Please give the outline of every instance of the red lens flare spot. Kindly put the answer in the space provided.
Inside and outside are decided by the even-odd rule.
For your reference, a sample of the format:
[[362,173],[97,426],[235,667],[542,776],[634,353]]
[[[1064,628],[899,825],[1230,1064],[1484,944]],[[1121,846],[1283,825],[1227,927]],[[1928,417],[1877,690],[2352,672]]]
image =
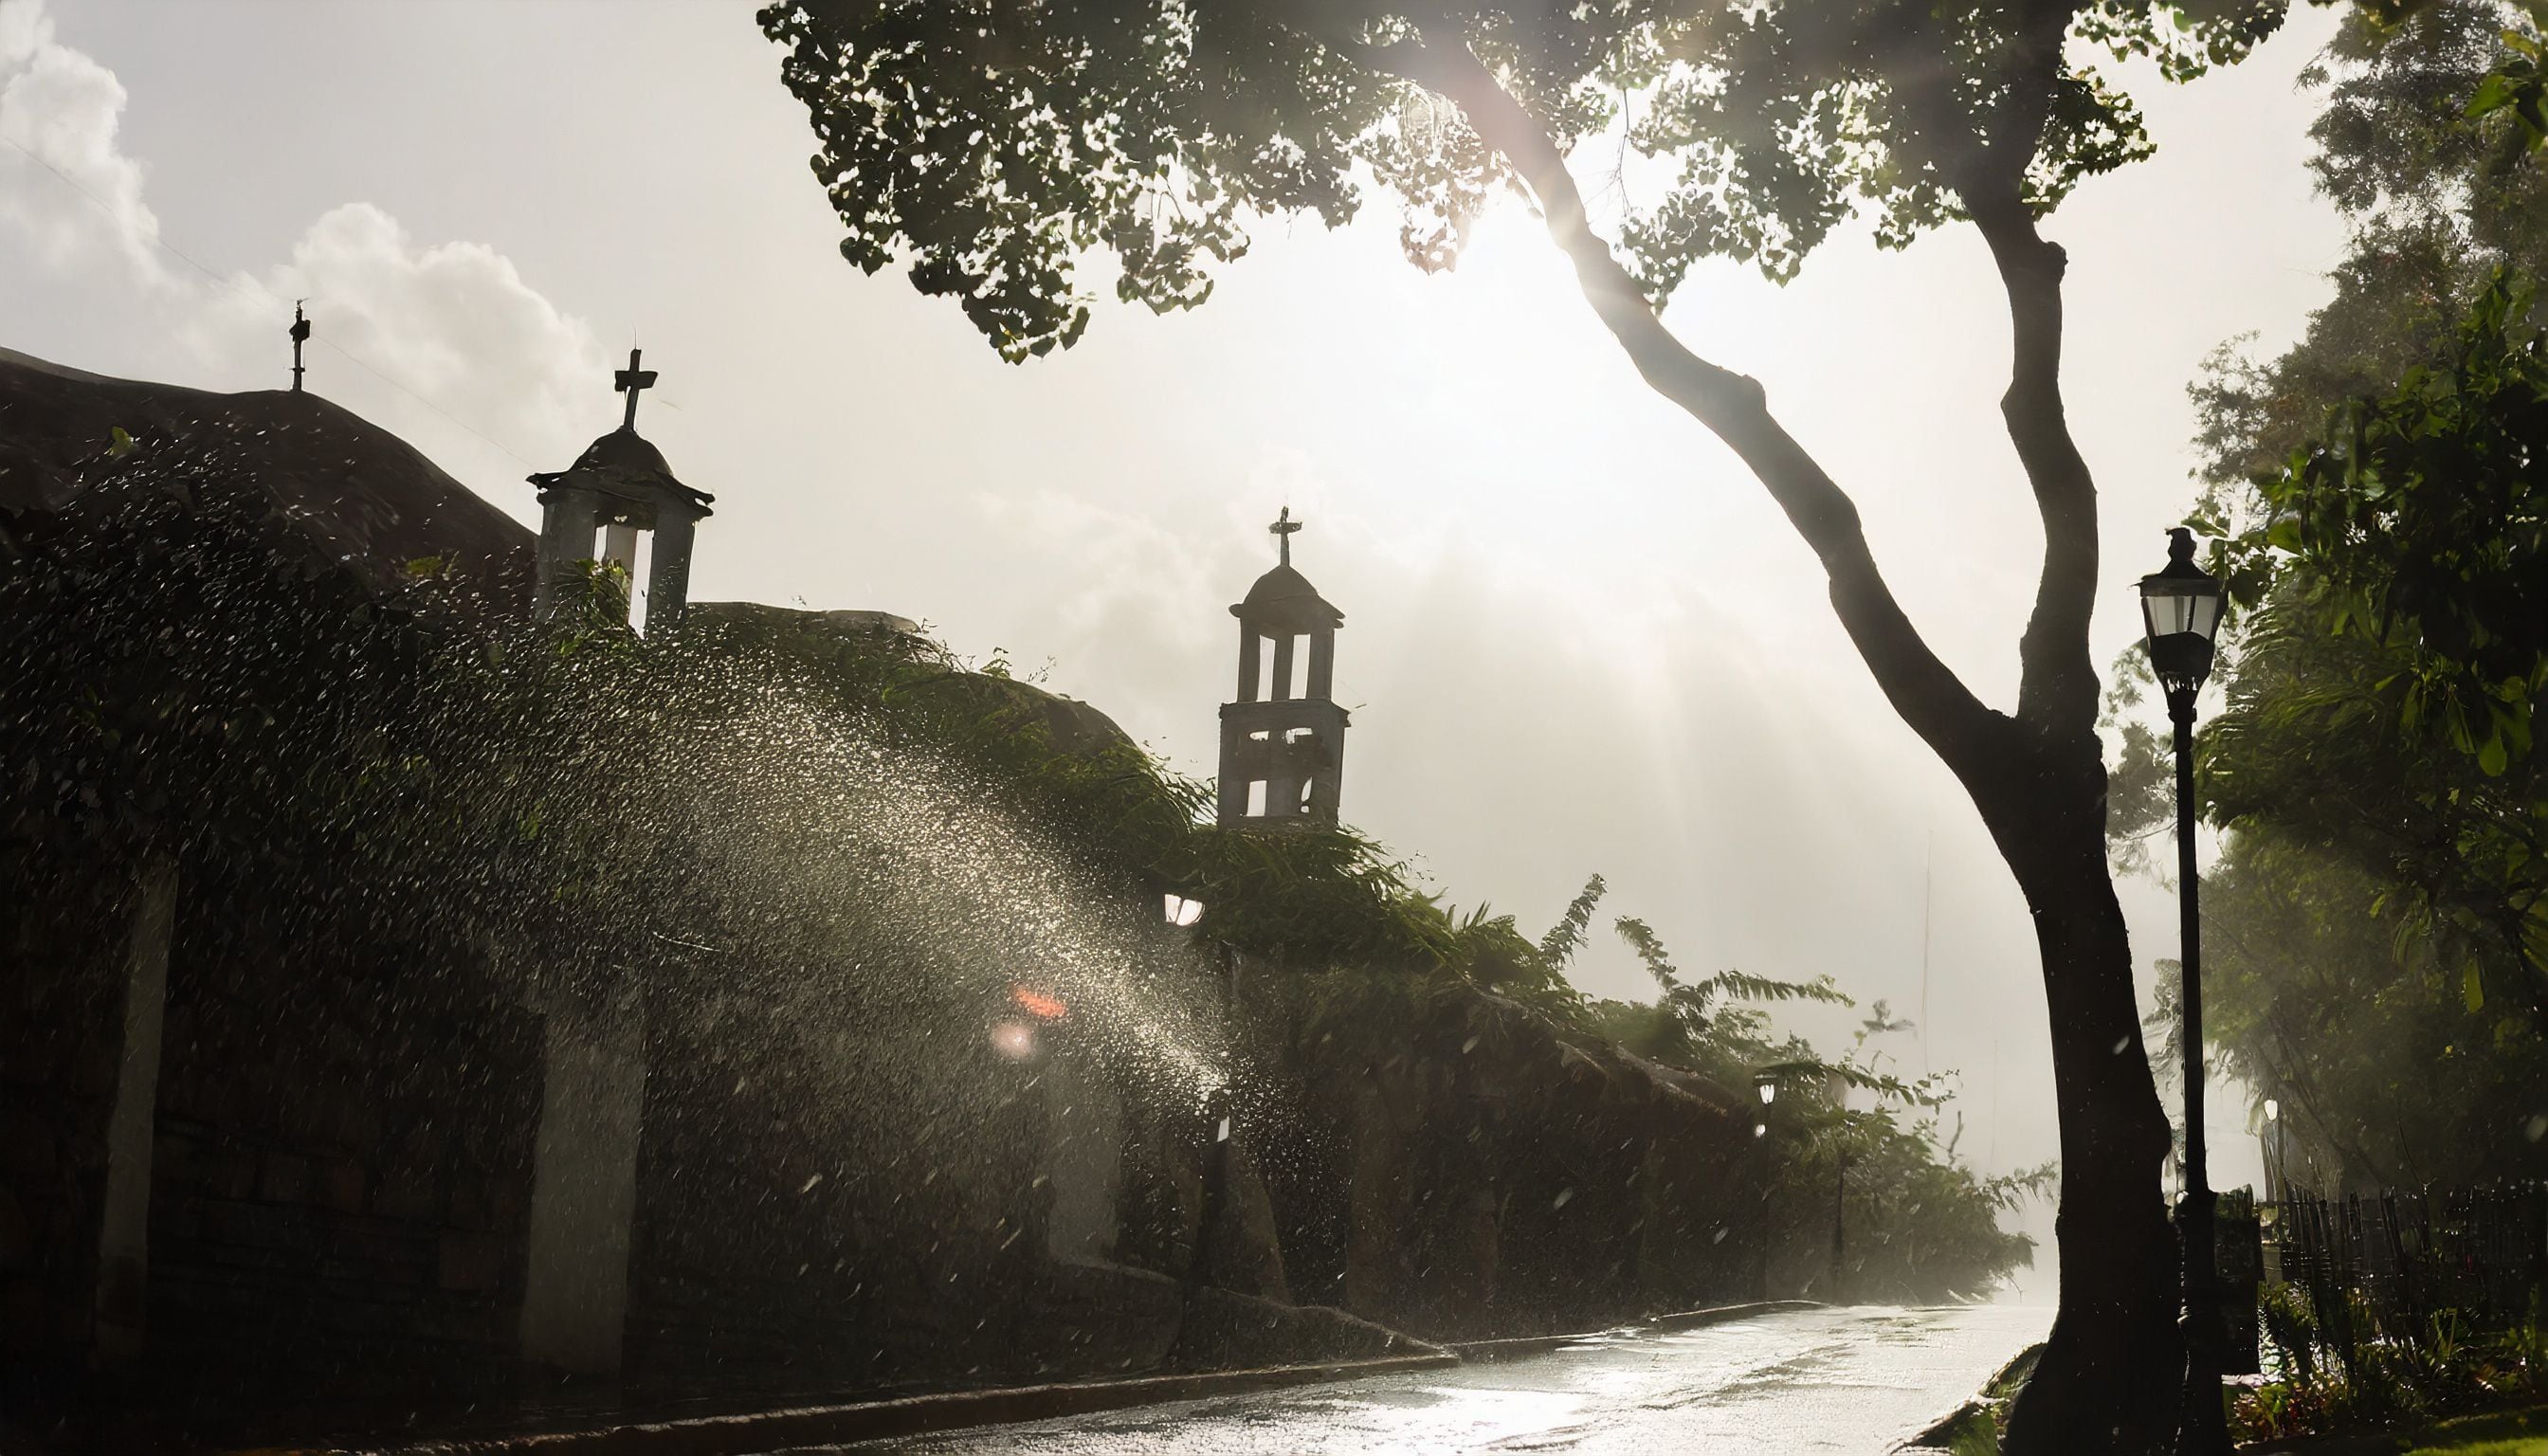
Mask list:
[[1015,986],[1012,990],[1012,999],[1023,1010],[1043,1021],[1058,1021],[1067,1015],[1067,1004],[1057,997],[1024,986]]

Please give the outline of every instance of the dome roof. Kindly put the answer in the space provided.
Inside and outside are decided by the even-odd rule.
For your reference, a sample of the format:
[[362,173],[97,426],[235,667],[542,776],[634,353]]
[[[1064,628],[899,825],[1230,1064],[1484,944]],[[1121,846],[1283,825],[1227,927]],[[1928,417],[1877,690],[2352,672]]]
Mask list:
[[526,479],[544,491],[566,482],[623,497],[652,489],[669,489],[702,510],[715,498],[685,486],[672,474],[662,452],[632,429],[623,426],[595,439],[565,472],[535,473]]
[[1230,607],[1232,614],[1247,621],[1299,633],[1341,625],[1343,613],[1320,596],[1313,585],[1287,562],[1267,572],[1255,582],[1242,601]]

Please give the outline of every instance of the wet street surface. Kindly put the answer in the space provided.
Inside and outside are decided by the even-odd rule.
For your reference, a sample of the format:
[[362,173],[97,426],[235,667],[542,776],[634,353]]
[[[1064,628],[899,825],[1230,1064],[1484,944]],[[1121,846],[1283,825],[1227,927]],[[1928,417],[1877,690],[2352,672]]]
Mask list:
[[954,1453],[1177,1453],[1239,1456],[1298,1456],[1304,1453],[1555,1452],[1773,1456],[1814,1452],[1879,1453],[1973,1394],[1999,1366],[2049,1328],[2048,1306],[1789,1311],[1679,1331],[1632,1330],[1594,1336],[1547,1353],[1512,1360],[838,1448]]

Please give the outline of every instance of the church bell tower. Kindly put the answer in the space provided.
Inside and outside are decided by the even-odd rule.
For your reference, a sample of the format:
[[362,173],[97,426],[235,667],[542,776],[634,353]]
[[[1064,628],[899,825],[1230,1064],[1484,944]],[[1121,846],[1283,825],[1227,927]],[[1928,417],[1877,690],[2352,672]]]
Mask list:
[[[1333,637],[1343,618],[1290,562],[1291,536],[1303,528],[1286,507],[1270,529],[1279,542],[1279,564],[1255,583],[1242,601],[1229,608],[1240,624],[1237,700],[1223,705],[1218,816],[1221,826],[1280,829],[1306,824],[1333,825],[1337,822],[1343,739],[1349,715],[1332,700]],[[1302,639],[1308,640],[1306,682],[1296,694],[1295,671]]]

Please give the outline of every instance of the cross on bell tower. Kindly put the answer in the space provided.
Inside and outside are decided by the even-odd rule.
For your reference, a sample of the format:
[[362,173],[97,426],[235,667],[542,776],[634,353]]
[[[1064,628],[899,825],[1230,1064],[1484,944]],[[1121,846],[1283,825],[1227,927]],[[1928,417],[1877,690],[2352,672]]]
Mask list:
[[1279,545],[1279,566],[1290,566],[1291,536],[1305,528],[1305,522],[1292,520],[1288,504],[1282,508],[1277,521],[1268,527],[1269,531],[1277,537]]
[[[1343,735],[1350,717],[1331,697],[1334,635],[1343,618],[1291,564],[1291,537],[1304,528],[1286,507],[1268,529],[1278,542],[1278,562],[1231,610],[1241,626],[1237,700],[1223,705],[1218,821],[1225,827],[1287,828],[1310,823],[1332,825],[1337,821]],[[1309,639],[1306,683],[1295,693],[1296,646],[1303,636]],[[1270,665],[1262,647],[1272,641]]]
[[634,433],[636,425],[636,417],[640,393],[656,384],[658,376],[657,371],[640,369],[641,350],[632,346],[627,369],[614,372],[614,391],[624,393],[627,398],[622,429]]

